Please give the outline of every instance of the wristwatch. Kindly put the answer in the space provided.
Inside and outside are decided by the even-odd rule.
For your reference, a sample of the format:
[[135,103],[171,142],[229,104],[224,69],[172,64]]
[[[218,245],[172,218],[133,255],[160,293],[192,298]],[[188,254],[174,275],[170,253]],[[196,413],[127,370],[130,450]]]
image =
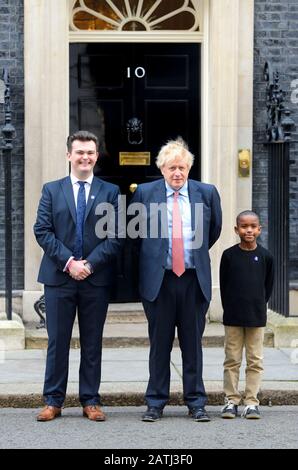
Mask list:
[[84,264],[90,271],[92,274],[94,272],[93,268],[90,262],[88,261],[87,260]]

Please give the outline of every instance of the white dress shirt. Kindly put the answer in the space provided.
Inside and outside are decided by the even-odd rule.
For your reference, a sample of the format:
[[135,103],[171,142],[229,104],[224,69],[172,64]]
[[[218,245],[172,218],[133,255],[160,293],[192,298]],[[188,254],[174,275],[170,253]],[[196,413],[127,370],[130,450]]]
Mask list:
[[86,182],[85,187],[86,201],[86,205],[88,200],[88,199],[92,182],[93,180],[94,175],[93,174],[88,178],[85,180],[81,180],[72,174],[70,174],[70,177],[72,185],[75,202],[76,208],[77,206],[77,204],[78,194],[80,186],[78,183],[78,181],[84,181]]
[[[186,181],[182,188],[177,192],[179,192],[178,201],[182,222],[182,229],[184,248],[184,260],[186,269],[194,268],[193,254],[191,248],[193,237],[191,222],[191,206],[189,198],[188,189],[188,182]],[[169,248],[167,260],[167,269],[172,269],[172,216],[174,196],[175,189],[174,191],[165,181],[166,188],[167,204],[168,226]]]
[[[78,194],[80,186],[77,181],[84,181],[86,182],[85,187],[86,205],[88,200],[88,199],[92,182],[93,180],[94,175],[93,174],[88,178],[85,180],[81,180],[72,174],[70,174],[70,177],[72,185],[75,203],[76,208],[77,204]],[[75,257],[71,256],[68,260],[63,270],[64,272],[67,271],[68,266],[70,262]]]

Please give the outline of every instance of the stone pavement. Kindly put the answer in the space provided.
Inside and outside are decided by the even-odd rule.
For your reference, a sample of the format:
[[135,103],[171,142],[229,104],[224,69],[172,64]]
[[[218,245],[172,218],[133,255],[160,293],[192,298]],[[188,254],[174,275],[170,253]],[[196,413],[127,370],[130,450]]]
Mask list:
[[[101,393],[103,404],[109,406],[144,405],[143,398],[148,378],[148,347],[122,348],[103,348],[103,359]],[[0,407],[39,407],[42,403],[42,390],[46,353],[45,349],[29,349],[21,351],[0,351]],[[265,358],[264,363],[265,369],[260,399],[262,405],[298,405],[298,351],[294,349],[283,349],[265,348]],[[223,404],[222,377],[223,369],[222,365],[224,356],[223,347],[204,348],[204,378],[210,406]],[[179,348],[174,348],[172,353],[171,368],[171,404],[182,404],[182,362]],[[72,349],[70,353],[70,364],[67,406],[78,406],[78,373],[80,353],[79,349]],[[244,367],[241,369],[241,389],[243,389]]]
[[[103,348],[149,347],[148,332],[148,327],[143,312],[138,315],[134,314],[130,316],[126,315],[121,316],[119,315],[109,315],[105,324],[103,338]],[[47,333],[45,328],[37,329],[37,323],[26,323],[26,349],[43,349],[47,347]],[[220,323],[212,322],[206,324],[202,343],[204,347],[223,347],[224,341],[224,326]],[[80,348],[78,324],[75,322],[72,335],[71,348]],[[267,347],[273,347],[274,339],[274,335],[270,329],[266,329],[265,333],[264,344]],[[174,344],[178,346],[177,337]]]

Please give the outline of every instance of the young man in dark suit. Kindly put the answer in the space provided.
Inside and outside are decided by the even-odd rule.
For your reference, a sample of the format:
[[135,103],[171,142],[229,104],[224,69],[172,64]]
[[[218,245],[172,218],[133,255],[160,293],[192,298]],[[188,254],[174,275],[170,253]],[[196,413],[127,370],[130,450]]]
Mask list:
[[65,397],[68,377],[69,351],[73,325],[77,310],[80,334],[81,358],[79,377],[79,395],[83,410],[83,415],[94,421],[104,421],[106,417],[100,407],[99,389],[101,376],[101,362],[102,336],[109,300],[110,287],[115,275],[115,261],[121,247],[121,240],[116,233],[105,233],[96,226],[100,219],[96,209],[99,204],[107,204],[112,208],[117,221],[119,188],[93,176],[93,170],[98,158],[98,140],[96,136],[86,131],[79,131],[69,137],[67,142],[68,150],[67,157],[70,163],[70,175],[62,179],[44,184],[34,227],[35,238],[44,251],[39,273],[38,281],[44,284],[48,335],[48,345],[44,389],[45,408],[37,416],[37,421],[48,421],[60,416]]

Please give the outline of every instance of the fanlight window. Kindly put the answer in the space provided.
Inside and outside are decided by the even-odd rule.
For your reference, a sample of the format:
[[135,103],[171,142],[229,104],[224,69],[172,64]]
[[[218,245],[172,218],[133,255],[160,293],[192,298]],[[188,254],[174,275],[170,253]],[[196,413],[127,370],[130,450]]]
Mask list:
[[70,24],[70,29],[74,31],[83,30],[145,31],[170,30],[200,31],[199,18],[199,4],[201,0],[73,0],[73,7]]

